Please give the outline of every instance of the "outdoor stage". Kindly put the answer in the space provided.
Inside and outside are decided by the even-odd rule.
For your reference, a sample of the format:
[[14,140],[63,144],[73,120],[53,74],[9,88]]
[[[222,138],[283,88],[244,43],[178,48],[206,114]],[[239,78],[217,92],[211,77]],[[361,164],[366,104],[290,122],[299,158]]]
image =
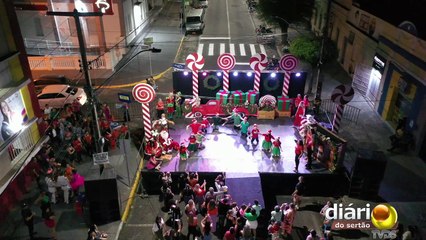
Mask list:
[[[173,153],[173,157],[171,161],[164,161],[161,168],[161,172],[172,172],[193,171],[206,172],[249,173],[267,172],[276,173],[294,173],[295,161],[295,140],[294,129],[292,125],[292,119],[288,118],[283,118],[272,120],[258,120],[254,118],[249,118],[250,125],[257,124],[261,132],[265,134],[268,130],[272,130],[273,137],[280,137],[282,144],[282,152],[281,158],[272,158],[271,154],[263,151],[261,147],[263,137],[259,135],[259,145],[253,146],[248,138],[246,139],[241,138],[240,133],[234,130],[232,124],[228,124],[224,126],[220,126],[219,131],[212,133],[211,127],[206,135],[206,139],[204,142],[205,148],[196,152],[186,161],[180,161],[178,153]],[[172,138],[180,143],[189,138],[190,130],[186,130],[186,125],[190,123],[190,118],[183,120],[179,120],[173,128],[169,131]],[[304,174],[314,173],[331,174],[320,162],[314,162],[311,170],[305,170],[306,159],[302,158],[299,167],[299,173]]]

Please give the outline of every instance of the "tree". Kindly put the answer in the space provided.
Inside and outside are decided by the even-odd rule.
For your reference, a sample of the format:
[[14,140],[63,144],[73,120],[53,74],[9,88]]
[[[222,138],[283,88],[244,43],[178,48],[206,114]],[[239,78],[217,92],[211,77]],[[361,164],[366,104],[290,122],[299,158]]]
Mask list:
[[288,32],[289,24],[295,24],[302,23],[304,24],[309,23],[309,20],[312,14],[312,10],[314,5],[314,0],[260,0],[257,6],[257,10],[261,19],[266,22],[270,24],[278,25],[280,27],[282,34],[282,42],[284,45],[288,45]]

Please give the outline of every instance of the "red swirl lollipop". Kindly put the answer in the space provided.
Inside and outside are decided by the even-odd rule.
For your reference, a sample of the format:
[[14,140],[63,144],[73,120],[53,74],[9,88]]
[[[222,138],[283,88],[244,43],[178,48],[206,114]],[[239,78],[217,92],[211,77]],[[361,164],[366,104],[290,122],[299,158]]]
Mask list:
[[223,54],[222,54],[218,57],[217,62],[218,66],[223,70],[227,71],[232,69],[234,68],[236,63],[236,59],[235,59],[234,55],[233,55],[229,53],[225,53]]
[[251,57],[249,61],[250,63],[250,67],[255,71],[260,72],[266,68],[268,63],[267,55],[263,54],[256,53]]
[[202,55],[197,53],[191,53],[193,54],[189,54],[186,59],[186,64],[190,70],[191,69],[193,71],[197,71],[202,68],[203,68],[205,61]]
[[151,85],[143,83],[139,84],[133,87],[132,94],[134,98],[134,99],[140,103],[149,103],[153,101],[156,95],[155,91]]
[[286,71],[290,71],[294,70],[297,66],[298,64],[298,60],[294,55],[290,54],[285,54],[280,60],[279,65],[282,70]]

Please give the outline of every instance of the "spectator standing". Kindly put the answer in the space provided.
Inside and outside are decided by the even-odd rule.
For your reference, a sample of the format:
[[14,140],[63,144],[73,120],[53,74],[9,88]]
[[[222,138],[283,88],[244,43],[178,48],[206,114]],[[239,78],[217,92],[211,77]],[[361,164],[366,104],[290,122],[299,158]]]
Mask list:
[[57,183],[57,187],[59,187],[61,188],[63,192],[64,200],[65,204],[69,204],[69,192],[71,188],[68,178],[64,175],[64,173],[63,171],[59,177],[58,175]]
[[245,212],[244,217],[247,219],[246,224],[247,225],[250,227],[252,235],[256,240],[256,231],[258,224],[257,220],[258,216],[256,213],[256,211],[254,208],[248,207]]
[[155,240],[164,240],[164,219],[159,216],[157,216],[153,225],[152,230],[154,237]]
[[298,182],[295,187],[295,190],[292,195],[293,199],[293,203],[295,204],[296,209],[298,209],[300,207],[301,199],[305,192],[305,188],[304,177],[299,175]]
[[235,235],[235,231],[234,227],[232,227],[224,234],[224,238],[222,239],[227,240],[234,240],[236,239]]
[[47,227],[51,237],[51,239],[55,240],[57,239],[56,232],[56,222],[55,215],[50,206],[46,208],[46,213],[44,217],[44,222],[46,226]]
[[189,200],[189,201],[185,208],[185,215],[187,216],[188,228],[187,238],[188,240],[190,239],[190,235],[192,235],[194,240],[198,235],[199,235],[197,231],[198,221],[197,214],[197,210],[196,208],[193,200]]
[[252,205],[252,209],[255,209],[257,217],[258,216],[260,216],[260,212],[262,208],[261,205],[260,205],[258,200],[254,200],[254,205]]
[[271,221],[277,222],[282,220],[282,209],[281,211],[280,206],[277,205],[275,206],[273,211],[271,211]]
[[291,235],[293,224],[296,213],[296,209],[295,204],[291,203],[289,208],[285,211],[284,216],[284,220],[282,224],[283,233],[285,237]]
[[28,204],[24,203],[22,207],[21,214],[23,218],[24,222],[28,229],[29,233],[30,240],[33,240],[34,238],[34,234],[36,234],[36,232],[34,232],[34,219],[35,213],[29,208]]
[[317,235],[316,231],[312,229],[312,230],[309,231],[309,235],[307,236],[306,240],[320,240],[320,239]]
[[212,240],[212,236],[211,229],[212,225],[211,220],[209,216],[210,215],[206,215],[201,222],[201,231],[203,240]]

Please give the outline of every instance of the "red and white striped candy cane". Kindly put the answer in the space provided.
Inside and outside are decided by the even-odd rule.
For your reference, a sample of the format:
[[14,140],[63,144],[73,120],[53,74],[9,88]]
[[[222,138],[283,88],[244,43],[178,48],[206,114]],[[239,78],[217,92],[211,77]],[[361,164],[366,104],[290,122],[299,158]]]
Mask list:
[[229,69],[230,71],[234,67],[236,63],[236,59],[235,58],[232,54],[228,53],[223,53],[218,57],[217,62],[219,68],[223,70],[223,90],[228,91],[229,91]]
[[290,72],[286,71],[285,71],[284,75],[284,79],[282,91],[282,96],[288,96],[289,85],[290,81]]
[[336,112],[334,116],[332,130],[334,133],[338,133],[340,126],[343,114],[344,106],[343,104],[337,104],[336,107]]
[[156,95],[155,91],[151,85],[142,83],[143,84],[138,84],[133,88],[132,93],[133,96],[135,100],[141,103],[142,107],[142,112],[144,129],[145,139],[146,140],[150,139],[152,136],[151,129],[152,131],[152,125],[150,111],[149,107],[149,103],[153,101]]
[[[192,87],[194,99],[196,99],[191,102],[192,109],[193,108],[197,105],[197,102],[195,101],[198,97],[198,70],[202,68],[204,65],[205,60],[204,60],[203,56],[197,53],[192,53],[187,56],[186,60],[186,64],[188,68],[192,70]],[[192,112],[192,111],[184,115],[187,118],[191,118],[195,116]]]
[[254,71],[255,75],[254,80],[254,91],[260,92],[259,91],[260,87],[260,83],[261,71],[265,69],[268,63],[268,60],[266,55],[264,54],[260,54],[256,53],[249,59],[250,66]]
[[285,71],[284,75],[284,79],[282,92],[282,96],[288,96],[288,92],[289,88],[291,72],[289,72],[293,70],[297,67],[298,63],[298,59],[295,56],[290,54],[286,54],[280,59],[279,64],[280,68]]

